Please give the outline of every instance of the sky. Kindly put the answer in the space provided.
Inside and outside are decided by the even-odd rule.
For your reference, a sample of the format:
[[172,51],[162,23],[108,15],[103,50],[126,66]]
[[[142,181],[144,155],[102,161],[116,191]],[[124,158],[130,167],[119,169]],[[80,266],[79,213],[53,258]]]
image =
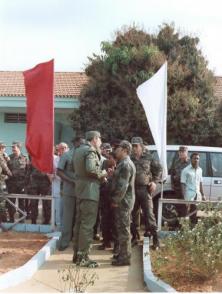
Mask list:
[[149,33],[157,33],[161,24],[166,23],[174,23],[175,27],[182,35],[186,34],[199,37],[200,41],[200,48],[209,64],[209,68],[217,75],[222,76],[222,0],[216,0],[123,0],[0,0],[0,70],[25,70],[33,67],[37,64],[55,58],[55,71],[84,71],[90,56],[101,53],[101,42],[114,40],[116,31],[123,27],[135,24]]

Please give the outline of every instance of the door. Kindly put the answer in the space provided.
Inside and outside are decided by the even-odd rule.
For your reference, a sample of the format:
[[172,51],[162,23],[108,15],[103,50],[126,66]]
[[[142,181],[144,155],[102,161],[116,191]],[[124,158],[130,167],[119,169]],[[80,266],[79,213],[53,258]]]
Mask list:
[[211,185],[211,196],[210,200],[221,200],[222,198],[222,153],[212,152],[210,154],[210,159],[212,172]]

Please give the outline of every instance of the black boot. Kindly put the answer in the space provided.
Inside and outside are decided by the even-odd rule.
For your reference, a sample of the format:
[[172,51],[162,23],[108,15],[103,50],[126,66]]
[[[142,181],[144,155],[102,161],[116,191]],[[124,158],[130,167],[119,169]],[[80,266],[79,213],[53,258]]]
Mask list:
[[155,233],[154,231],[153,236],[153,245],[150,247],[154,250],[158,250],[160,247],[159,239],[156,231]]

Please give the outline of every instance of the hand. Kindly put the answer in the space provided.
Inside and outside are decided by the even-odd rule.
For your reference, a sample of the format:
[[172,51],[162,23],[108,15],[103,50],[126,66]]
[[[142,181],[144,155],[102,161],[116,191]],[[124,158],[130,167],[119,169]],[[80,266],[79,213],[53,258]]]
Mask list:
[[152,194],[156,189],[156,183],[154,182],[150,182],[150,184],[148,186],[149,193]]
[[114,203],[111,203],[111,208],[115,208],[118,207],[118,204]]
[[108,177],[111,177],[113,175],[114,171],[114,169],[112,168],[108,168],[107,173],[108,173]]

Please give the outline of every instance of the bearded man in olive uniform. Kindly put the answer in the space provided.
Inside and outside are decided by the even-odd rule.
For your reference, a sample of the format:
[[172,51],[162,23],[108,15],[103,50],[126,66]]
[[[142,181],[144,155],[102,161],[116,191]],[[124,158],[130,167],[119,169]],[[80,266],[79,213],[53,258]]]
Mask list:
[[73,157],[73,161],[75,173],[75,182],[76,204],[76,220],[74,230],[74,249],[73,262],[84,267],[94,267],[98,266],[97,262],[89,259],[89,251],[93,236],[93,226],[95,225],[97,216],[100,193],[100,183],[103,182],[108,173],[102,169],[100,148],[101,144],[101,137],[99,131],[90,131],[86,133],[85,138],[87,142],[83,145],[76,149]]
[[139,228],[140,224],[139,221],[140,209],[142,209],[143,217],[144,215],[145,231],[144,236],[147,237],[153,236],[153,249],[157,249],[159,246],[159,242],[157,234],[157,227],[156,220],[153,209],[153,205],[152,194],[156,189],[156,185],[160,179],[162,168],[160,164],[152,158],[152,156],[148,150],[144,147],[142,137],[133,137],[131,141],[133,150],[131,158],[136,167],[135,191],[136,197],[134,208],[132,214],[132,223],[133,231],[137,231],[136,235],[139,235]]

